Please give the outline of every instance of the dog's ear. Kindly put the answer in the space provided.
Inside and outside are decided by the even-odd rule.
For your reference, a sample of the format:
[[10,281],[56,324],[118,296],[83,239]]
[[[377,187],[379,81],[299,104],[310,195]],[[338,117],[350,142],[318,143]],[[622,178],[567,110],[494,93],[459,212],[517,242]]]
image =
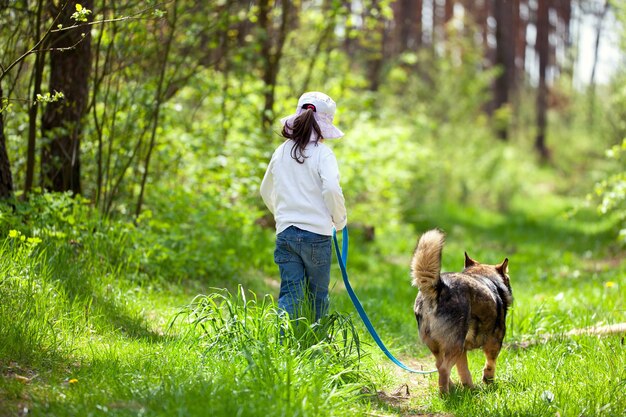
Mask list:
[[464,252],[465,256],[465,268],[467,268],[471,266],[474,266],[479,264],[478,262],[472,259],[468,256],[467,252]]
[[503,262],[497,265],[496,264],[496,269],[499,274],[504,277],[506,277],[508,273],[508,258],[505,258]]

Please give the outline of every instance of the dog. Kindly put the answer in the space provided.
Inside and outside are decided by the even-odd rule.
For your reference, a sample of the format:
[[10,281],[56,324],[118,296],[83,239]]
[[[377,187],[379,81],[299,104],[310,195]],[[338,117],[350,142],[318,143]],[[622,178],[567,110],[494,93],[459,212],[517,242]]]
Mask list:
[[443,232],[436,228],[425,233],[420,237],[411,262],[412,285],[419,288],[414,307],[420,337],[435,357],[439,380],[439,389],[442,394],[448,393],[451,386],[450,374],[452,367],[456,365],[461,383],[466,387],[473,388],[472,377],[468,368],[467,351],[482,347],[486,357],[486,363],[483,372],[483,382],[490,383],[494,381],[496,362],[505,335],[507,311],[513,301],[508,270],[508,258],[498,265],[481,264],[470,258],[465,251],[465,266],[462,272],[441,273],[441,256],[445,238]]

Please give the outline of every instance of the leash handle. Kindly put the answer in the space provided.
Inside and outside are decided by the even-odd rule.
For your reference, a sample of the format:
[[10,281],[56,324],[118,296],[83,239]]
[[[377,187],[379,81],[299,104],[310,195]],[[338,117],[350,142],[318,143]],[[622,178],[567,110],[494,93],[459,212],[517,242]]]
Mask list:
[[416,370],[412,369],[405,365],[392,355],[390,351],[386,347],[374,328],[362,305],[354,292],[348,278],[347,270],[348,246],[349,239],[347,225],[342,232],[342,251],[340,251],[335,228],[332,233],[335,250],[342,275],[344,284],[349,295],[360,317],[364,323],[367,329],[378,346],[389,359],[395,364],[401,368],[409,372],[419,374],[430,374],[438,371],[436,370],[426,371]]

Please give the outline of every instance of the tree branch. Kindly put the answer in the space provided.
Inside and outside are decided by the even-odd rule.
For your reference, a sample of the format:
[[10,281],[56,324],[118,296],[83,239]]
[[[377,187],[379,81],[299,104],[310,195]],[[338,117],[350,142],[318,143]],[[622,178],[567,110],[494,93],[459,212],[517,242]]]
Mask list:
[[[151,9],[155,9],[159,6],[164,5],[174,0],[170,0],[170,1],[149,7],[128,16],[124,16],[117,18],[105,19],[101,20],[82,23],[50,30],[50,33],[56,33],[83,27],[87,27],[95,25],[110,23],[120,22],[130,20],[149,20],[152,18],[140,17],[136,17],[145,13]],[[162,19],[158,17],[153,19],[155,20]]]
[[69,48],[47,49],[38,49],[45,39],[52,33],[61,32],[79,28],[86,27],[98,24],[103,24],[122,21],[148,19],[135,17],[148,11],[148,10],[157,8],[158,6],[165,5],[172,2],[174,0],[170,0],[144,9],[134,14],[118,18],[88,22],[63,28],[53,29],[62,12],[67,5],[67,3],[65,3],[61,11],[57,15],[44,35],[36,42],[34,46],[19,57],[5,68],[0,64],[0,83],[11,69],[30,55],[34,53],[44,52],[53,50],[58,51],[73,49],[78,43]]
[[60,11],[54,19],[51,25],[47,30],[45,34],[36,42],[34,46],[23,54],[13,62],[5,69],[3,68],[0,74],[0,83],[11,69],[30,55],[35,52],[40,45],[41,45],[51,32],[52,28],[58,20],[60,18],[61,14],[67,5],[67,3],[65,3]]

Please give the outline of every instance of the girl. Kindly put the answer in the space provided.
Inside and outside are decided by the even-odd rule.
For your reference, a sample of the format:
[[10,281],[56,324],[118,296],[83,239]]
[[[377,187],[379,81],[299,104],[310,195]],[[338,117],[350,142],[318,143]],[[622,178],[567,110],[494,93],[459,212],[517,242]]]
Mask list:
[[344,133],[333,125],[336,104],[328,95],[318,92],[307,92],[300,97],[295,114],[281,119],[283,125],[282,134],[287,140],[275,150],[263,179],[260,191],[264,202],[275,218],[277,239],[274,259],[279,268],[281,279],[278,306],[293,318],[313,313],[315,321],[325,315],[328,308],[328,293],[330,278],[331,250],[331,239],[333,226],[339,231],[345,227],[347,219],[344,197],[340,186],[338,165],[332,150],[324,143],[325,139],[341,138]]

